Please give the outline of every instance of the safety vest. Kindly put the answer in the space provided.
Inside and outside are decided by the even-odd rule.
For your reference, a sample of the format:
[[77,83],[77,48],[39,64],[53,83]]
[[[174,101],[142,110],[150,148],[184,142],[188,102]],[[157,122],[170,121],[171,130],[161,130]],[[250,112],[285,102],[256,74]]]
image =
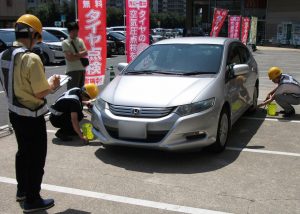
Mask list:
[[74,88],[73,88],[66,92],[61,95],[49,109],[49,110],[52,114],[56,116],[60,116],[64,113],[66,112],[61,112],[56,110],[56,104],[62,100],[68,100],[66,99],[75,100],[80,106],[82,110],[82,104],[78,96],[73,94],[69,94],[72,92],[77,90],[81,90],[82,89],[76,87]]
[[278,88],[276,90],[275,94],[277,95],[286,94],[290,94],[298,98],[299,97],[300,99],[300,85],[298,81],[294,79],[291,75],[283,74],[281,76]]
[[32,110],[28,108],[20,103],[15,95],[14,90],[14,83],[13,79],[14,75],[14,62],[16,55],[25,53],[29,51],[29,50],[23,47],[12,47],[0,53],[0,80],[3,88],[6,93],[6,95],[8,102],[8,107],[9,111],[13,112],[21,116],[34,117],[38,117],[47,113],[48,109],[46,105],[46,100],[45,100],[43,105],[34,110]]
[[299,86],[300,86],[299,82],[296,80],[290,75],[286,74],[282,74],[279,84],[284,84],[288,83],[289,84],[293,84]]

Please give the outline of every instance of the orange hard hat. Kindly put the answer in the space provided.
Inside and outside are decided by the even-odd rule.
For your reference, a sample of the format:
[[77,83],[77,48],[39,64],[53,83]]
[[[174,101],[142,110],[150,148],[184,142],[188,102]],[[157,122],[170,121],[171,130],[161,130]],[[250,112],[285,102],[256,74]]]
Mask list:
[[278,67],[271,67],[268,72],[269,79],[272,80],[276,79],[277,78],[282,74],[282,70]]

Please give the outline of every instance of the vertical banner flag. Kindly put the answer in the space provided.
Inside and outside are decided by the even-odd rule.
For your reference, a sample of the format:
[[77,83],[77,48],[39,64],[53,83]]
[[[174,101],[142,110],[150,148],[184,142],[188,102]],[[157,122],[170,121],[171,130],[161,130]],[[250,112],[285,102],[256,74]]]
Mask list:
[[240,30],[241,20],[241,16],[230,16],[229,14],[228,19],[228,36],[229,38],[233,38],[240,39]]
[[217,37],[227,16],[228,12],[228,10],[217,8],[215,8],[214,11],[213,21],[212,25],[212,29],[210,33],[210,36],[215,37]]
[[251,44],[256,44],[257,34],[257,24],[258,18],[256,17],[252,17],[251,20],[251,25],[250,29],[249,42]]
[[106,29],[106,0],[78,0],[78,8],[79,30],[79,37],[82,38],[85,44],[88,51],[88,57],[90,64],[86,68],[85,83],[94,83],[101,86],[104,82],[105,73],[106,69]]
[[250,18],[248,17],[243,17],[242,20],[242,32],[241,41],[245,44],[247,44],[248,37],[250,28]]
[[149,39],[150,11],[149,13],[150,8],[150,4],[149,0],[126,0],[126,45],[127,63],[131,62],[139,53],[149,46]]

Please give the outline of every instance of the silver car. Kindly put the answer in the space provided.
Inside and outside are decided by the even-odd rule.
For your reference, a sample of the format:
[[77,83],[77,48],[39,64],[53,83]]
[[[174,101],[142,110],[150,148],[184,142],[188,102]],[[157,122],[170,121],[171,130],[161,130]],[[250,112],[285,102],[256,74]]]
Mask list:
[[93,134],[106,146],[116,145],[169,150],[175,150],[190,149],[209,146],[213,151],[220,152],[225,148],[229,132],[232,126],[247,110],[252,111],[256,110],[259,84],[257,64],[250,51],[240,41],[226,38],[196,37],[179,38],[163,40],[150,46],[139,55],[130,64],[120,63],[118,67],[121,72],[102,92],[97,100],[92,112]]
[[[64,61],[65,59],[64,54],[62,50],[62,45],[60,40],[50,33],[43,30],[42,34],[43,40],[43,42],[40,42],[36,44],[34,48],[40,52],[41,52],[41,59],[46,66],[50,63],[60,63]],[[0,29],[0,39],[4,41],[5,42],[7,46],[12,46],[14,41],[16,40],[15,37],[15,32],[14,28],[4,28]]]

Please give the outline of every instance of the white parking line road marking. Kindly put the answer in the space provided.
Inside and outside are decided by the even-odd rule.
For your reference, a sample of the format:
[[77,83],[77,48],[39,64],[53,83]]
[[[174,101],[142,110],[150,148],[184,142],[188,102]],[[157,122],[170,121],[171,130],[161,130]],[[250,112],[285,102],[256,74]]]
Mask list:
[[[283,152],[277,151],[264,150],[256,149],[239,148],[237,147],[226,147],[226,150],[238,151],[243,152],[249,152],[258,153],[271,154],[278,155],[293,156],[300,157],[300,154],[298,153]],[[48,133],[54,133],[57,131],[55,130],[47,130]],[[300,122],[299,120],[298,122]]]
[[293,156],[300,157],[300,154],[299,153],[295,153],[285,152],[275,151],[255,149],[240,148],[236,147],[226,147],[226,150],[231,150],[235,151],[248,152],[258,153],[271,154],[282,155],[289,156]]
[[300,123],[300,121],[298,120],[280,119],[282,118],[278,119],[279,118],[266,118],[250,117],[243,117],[240,119],[255,120],[263,120],[277,122],[287,122],[296,123]]
[[[84,190],[53,185],[46,184],[42,184],[42,189],[50,191],[58,192],[68,194],[87,197],[91,198],[95,198],[104,200],[116,202],[128,204],[140,206],[154,208],[163,210],[172,211],[183,213],[196,214],[228,214],[224,212],[222,212],[209,210],[191,207],[177,205],[171,204],[152,201],[133,198],[102,193]],[[16,180],[11,178],[1,177],[0,175],[0,182],[4,183],[13,184],[17,184]]]

